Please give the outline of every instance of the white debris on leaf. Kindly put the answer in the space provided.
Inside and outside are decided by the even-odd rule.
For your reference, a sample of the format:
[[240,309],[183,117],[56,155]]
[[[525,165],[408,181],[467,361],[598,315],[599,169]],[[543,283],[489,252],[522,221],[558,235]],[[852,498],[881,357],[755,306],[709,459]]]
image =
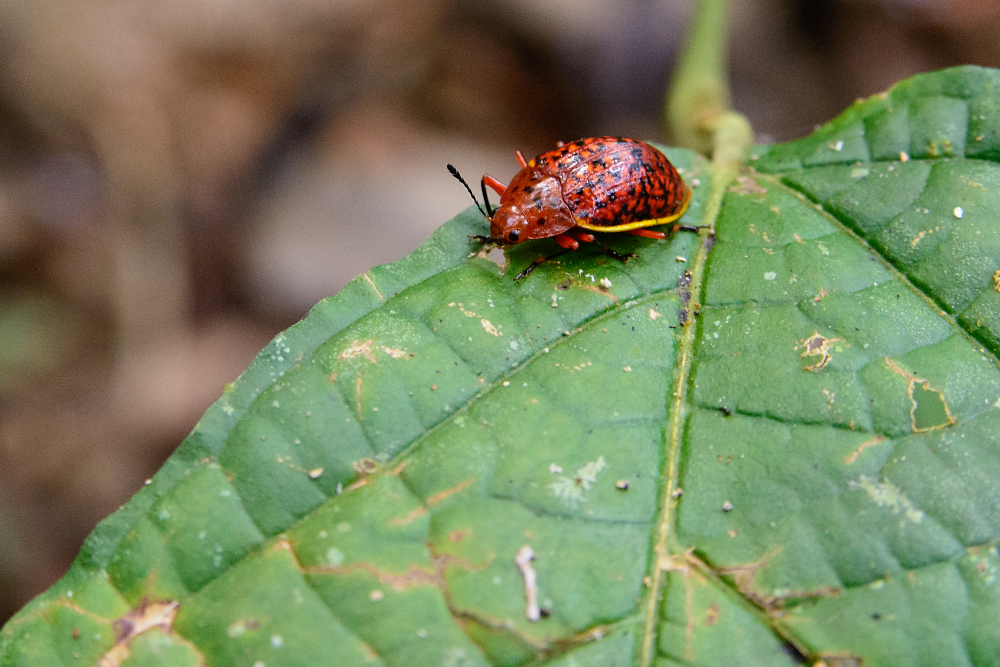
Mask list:
[[520,548],[514,559],[516,564],[521,571],[524,579],[526,602],[526,608],[525,613],[527,619],[534,622],[539,620],[541,616],[540,609],[538,605],[537,575],[530,563],[535,557],[534,553],[530,546],[525,545]]
[[555,497],[563,499],[567,505],[575,508],[580,502],[586,502],[586,493],[596,481],[597,474],[608,466],[602,454],[596,461],[589,462],[577,470],[573,477],[561,476],[554,482],[548,485]]
[[889,507],[894,514],[903,514],[906,518],[914,523],[921,523],[924,517],[924,512],[916,508],[912,502],[906,496],[900,488],[888,481],[878,481],[862,474],[856,481],[849,481],[847,486],[851,489],[859,489],[865,491],[869,499],[881,507]]

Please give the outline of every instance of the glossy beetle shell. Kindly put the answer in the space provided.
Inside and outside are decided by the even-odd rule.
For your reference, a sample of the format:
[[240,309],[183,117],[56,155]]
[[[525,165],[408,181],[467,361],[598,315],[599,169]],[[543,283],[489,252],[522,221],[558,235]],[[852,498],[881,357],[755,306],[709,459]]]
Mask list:
[[595,137],[572,142],[534,158],[514,177],[501,196],[500,204],[491,221],[491,237],[511,243],[510,231],[517,230],[517,242],[554,236],[576,227],[594,231],[625,231],[669,223],[681,216],[690,197],[690,191],[675,168],[659,150],[641,141],[618,137]]

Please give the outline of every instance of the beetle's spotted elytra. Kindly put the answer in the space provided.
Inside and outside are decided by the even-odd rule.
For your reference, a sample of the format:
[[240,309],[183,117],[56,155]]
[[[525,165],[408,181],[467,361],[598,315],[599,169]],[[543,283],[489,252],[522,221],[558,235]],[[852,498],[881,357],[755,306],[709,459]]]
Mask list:
[[[621,232],[658,239],[665,238],[665,234],[645,228],[675,222],[684,214],[692,193],[676,169],[660,151],[647,143],[623,137],[594,137],[563,144],[527,162],[519,151],[515,154],[522,168],[506,186],[492,176],[484,175],[481,182],[485,211],[479,204],[471,189],[453,166],[448,164],[449,172],[464,184],[483,214],[491,223],[491,236],[477,238],[507,246],[529,240],[552,237],[562,249],[559,253],[537,259],[515,277],[516,282],[527,276],[539,264],[578,247],[580,242],[594,242],[596,237],[591,232]],[[500,205],[494,210],[490,205],[487,186],[500,194]],[[605,252],[624,261],[629,257],[605,248]]]

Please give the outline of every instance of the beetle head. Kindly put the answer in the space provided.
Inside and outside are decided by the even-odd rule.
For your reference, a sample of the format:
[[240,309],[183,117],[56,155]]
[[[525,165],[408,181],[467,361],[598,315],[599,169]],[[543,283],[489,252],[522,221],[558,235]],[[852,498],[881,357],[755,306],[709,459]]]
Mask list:
[[563,199],[561,182],[553,176],[536,170],[525,169],[514,178],[504,196],[505,201],[495,213],[491,221],[491,235],[494,241],[508,244],[555,236],[573,227],[576,221]]
[[519,243],[528,239],[526,232],[528,228],[528,221],[521,209],[515,204],[509,203],[500,206],[494,213],[491,223],[491,238],[498,243],[511,244]]

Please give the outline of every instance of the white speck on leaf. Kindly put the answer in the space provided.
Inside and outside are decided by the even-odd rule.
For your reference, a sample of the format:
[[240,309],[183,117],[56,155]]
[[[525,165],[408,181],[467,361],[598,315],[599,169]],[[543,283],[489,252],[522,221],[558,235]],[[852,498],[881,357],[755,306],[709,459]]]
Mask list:
[[955,218],[961,219],[964,215],[964,211],[962,207],[955,207],[953,211],[953,214]]
[[767,272],[763,274],[763,276],[764,280],[770,281],[775,280],[777,276],[776,272],[772,271]]

